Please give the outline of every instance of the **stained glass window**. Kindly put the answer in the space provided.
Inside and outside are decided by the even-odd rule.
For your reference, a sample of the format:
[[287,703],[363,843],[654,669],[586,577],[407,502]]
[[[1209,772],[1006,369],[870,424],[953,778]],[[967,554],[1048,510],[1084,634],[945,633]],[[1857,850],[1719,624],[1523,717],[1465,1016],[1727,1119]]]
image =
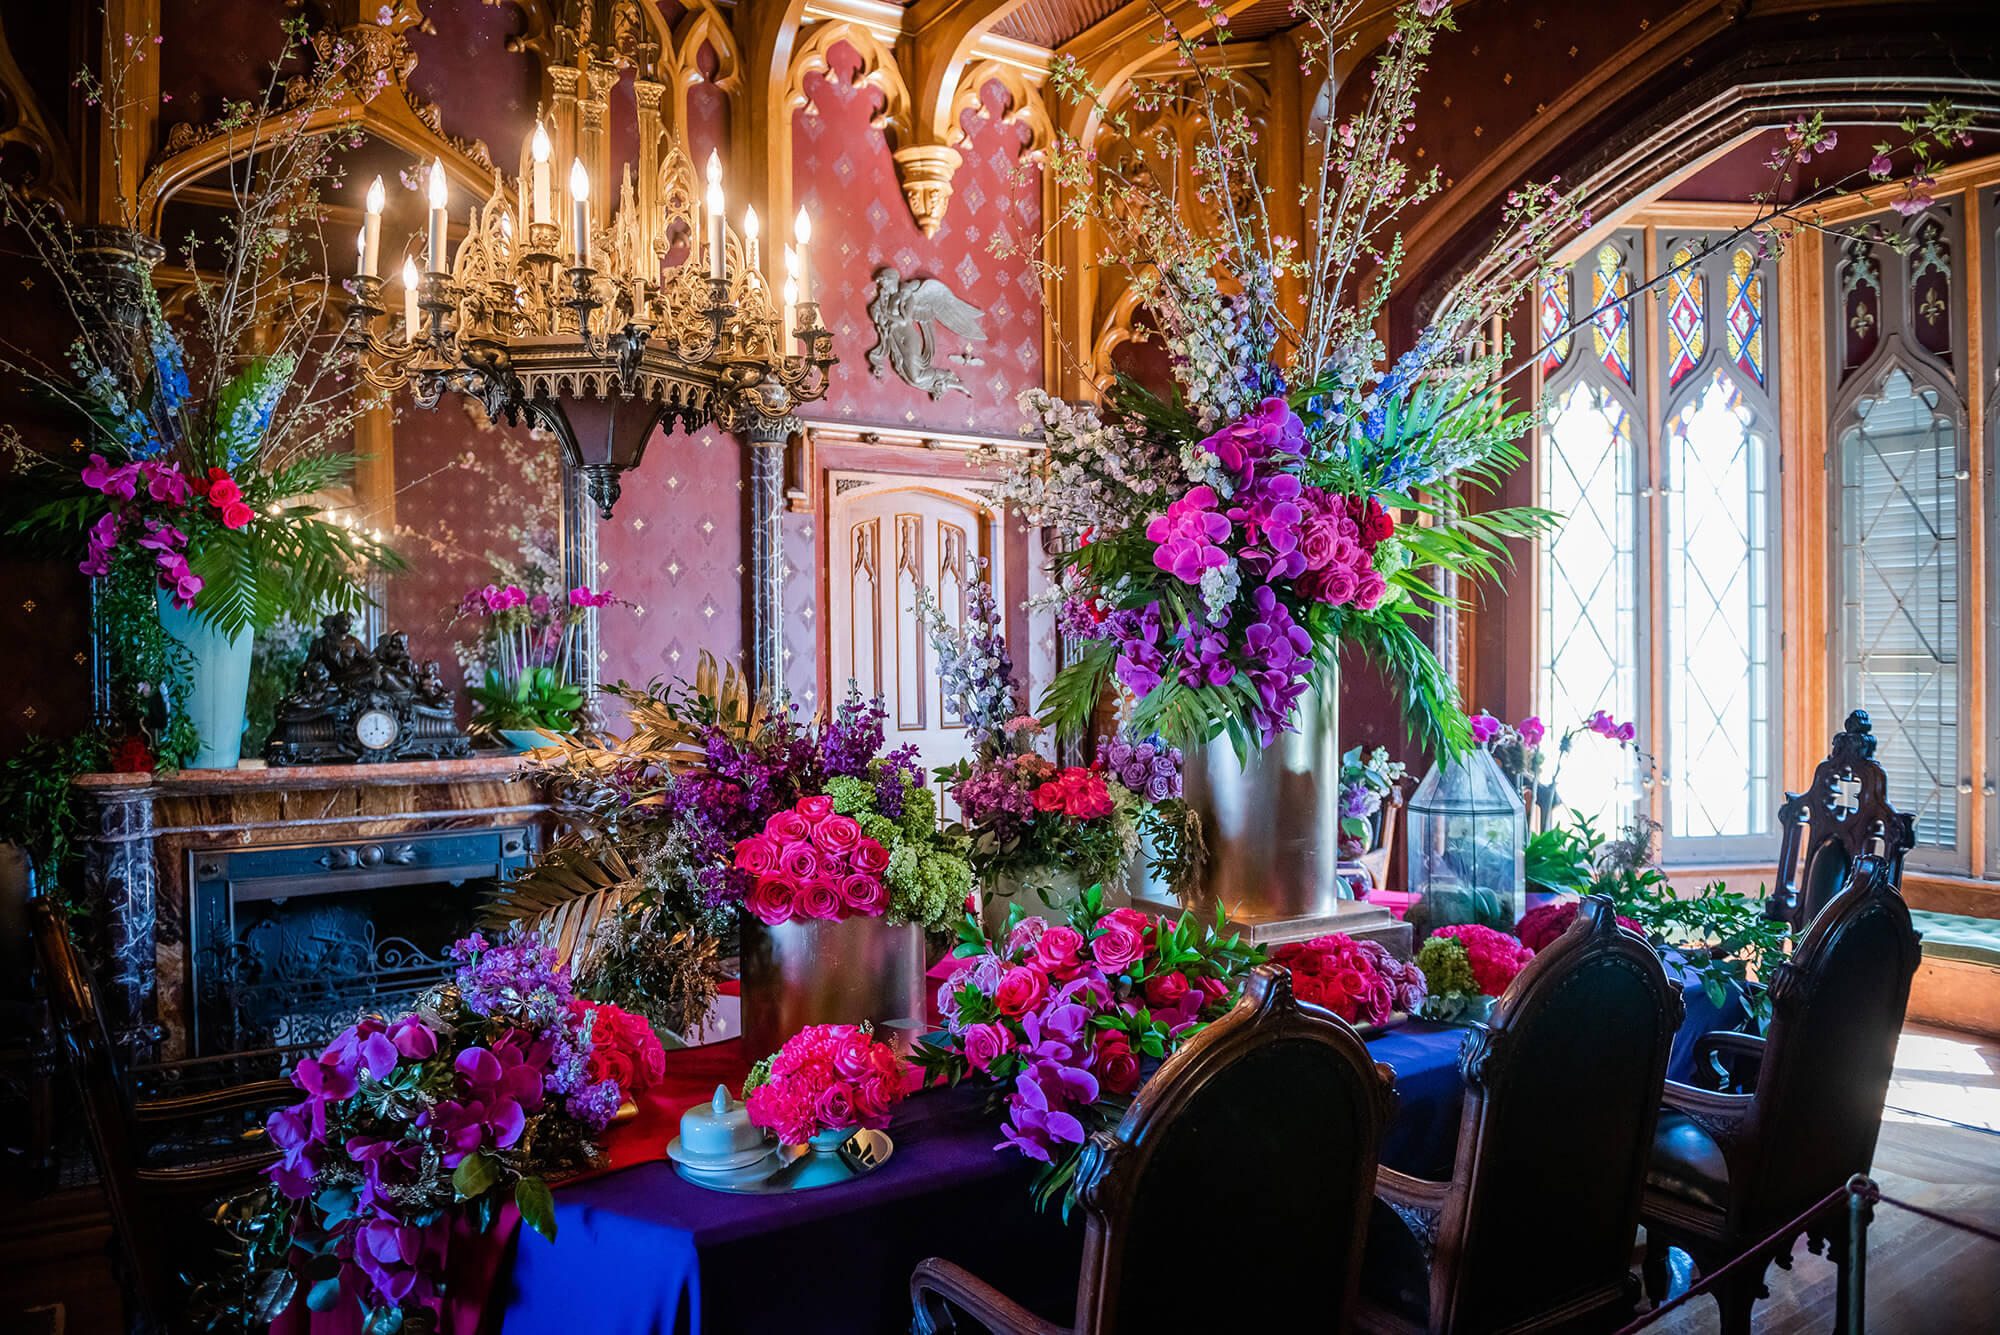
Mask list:
[[1748,249],[1738,249],[1731,258],[1728,280],[1727,308],[1725,318],[1730,359],[1761,386],[1766,380],[1764,334],[1765,315],[1764,286],[1755,258]]
[[1704,354],[1706,337],[1705,280],[1691,249],[1682,245],[1670,256],[1670,269],[1666,287],[1666,314],[1669,387],[1677,386],[1696,368]]
[[1952,359],[1951,267],[1952,255],[1940,219],[1932,217],[1923,220],[1916,229],[1908,262],[1910,295],[1911,331],[1919,344],[1948,365]]
[[1737,382],[1720,367],[1705,377],[1667,423],[1664,461],[1670,483],[1664,551],[1666,567],[1668,715],[1666,769],[1676,779],[1668,794],[1668,837],[1709,839],[1769,834],[1773,820],[1771,694],[1771,592],[1768,440]]
[[1892,363],[1874,393],[1856,401],[1838,435],[1840,478],[1840,625],[1844,707],[1870,710],[1893,805],[1914,815],[1918,842],[1946,849],[1958,847],[1960,601],[1958,447],[1955,415],[1941,409],[1941,395]]
[[1625,300],[1631,289],[1630,277],[1621,248],[1607,241],[1596,253],[1596,263],[1592,273],[1593,339],[1596,354],[1601,363],[1627,386],[1632,384],[1632,359],[1629,302]]
[[1571,337],[1568,328],[1572,319],[1572,280],[1569,268],[1565,267],[1544,277],[1540,285],[1538,308],[1539,327],[1543,346],[1541,369],[1545,376],[1558,371],[1569,356]]

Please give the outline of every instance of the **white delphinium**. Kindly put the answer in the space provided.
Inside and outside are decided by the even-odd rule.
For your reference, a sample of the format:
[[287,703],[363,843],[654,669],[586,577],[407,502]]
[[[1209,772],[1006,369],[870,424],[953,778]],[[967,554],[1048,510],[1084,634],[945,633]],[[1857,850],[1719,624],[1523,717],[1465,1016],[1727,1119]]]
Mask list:
[[1219,627],[1228,623],[1240,589],[1240,574],[1237,561],[1232,557],[1222,565],[1203,572],[1200,579],[1200,588],[1209,623]]

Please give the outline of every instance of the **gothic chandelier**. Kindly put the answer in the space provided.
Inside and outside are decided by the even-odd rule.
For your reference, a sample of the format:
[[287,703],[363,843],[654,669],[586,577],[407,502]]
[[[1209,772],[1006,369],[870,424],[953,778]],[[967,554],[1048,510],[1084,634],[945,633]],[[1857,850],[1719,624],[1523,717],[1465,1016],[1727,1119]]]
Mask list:
[[746,210],[740,235],[726,220],[720,159],[710,154],[703,191],[687,155],[659,123],[660,84],[640,76],[638,170],[627,165],[608,222],[599,211],[597,184],[610,176],[605,103],[617,62],[580,43],[558,78],[551,121],[539,120],[522,153],[522,170],[511,191],[496,170],[491,197],[470,215],[468,233],[447,261],[446,181],[441,161],[429,168],[429,219],[421,272],[411,257],[393,282],[380,273],[381,180],[371,185],[342,339],[357,353],[361,377],[378,389],[407,390],[428,409],[447,391],[474,396],[492,419],[554,431],[602,516],[610,518],[624,470],[636,465],[654,428],[660,424],[745,430],[781,422],[801,404],[825,397],[835,357],[808,285],[809,218],[802,208],[793,225],[797,247],[785,247],[785,291],[773,295],[760,270],[755,210]]

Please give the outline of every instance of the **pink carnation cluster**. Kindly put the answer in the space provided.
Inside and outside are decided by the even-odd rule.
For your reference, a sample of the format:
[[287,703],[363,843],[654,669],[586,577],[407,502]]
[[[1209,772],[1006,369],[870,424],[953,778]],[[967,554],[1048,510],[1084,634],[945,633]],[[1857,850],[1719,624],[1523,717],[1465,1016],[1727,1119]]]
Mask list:
[[810,1026],[788,1040],[768,1061],[768,1076],[759,1084],[755,1072],[746,1095],[746,1107],[751,1123],[773,1130],[784,1144],[801,1144],[823,1130],[886,1127],[903,1093],[902,1063],[892,1046],[875,1040],[863,1029],[850,1025]]
[[[1539,952],[1545,949],[1570,928],[1580,911],[1580,901],[1571,900],[1566,902],[1542,905],[1524,914],[1516,925],[1514,935],[1532,952]],[[1619,925],[1643,937],[1647,935],[1644,925],[1629,917],[1618,915]]]
[[1484,996],[1499,996],[1533,957],[1534,950],[1512,935],[1478,924],[1456,924],[1437,928],[1431,935],[1458,939],[1465,948],[1476,983]]
[[752,879],[745,906],[768,926],[796,919],[836,920],[854,916],[880,917],[888,908],[889,894],[883,879],[890,853],[881,843],[864,834],[854,818],[835,812],[830,798],[817,794],[800,799],[794,807],[769,816],[762,831],[734,844],[734,866]]
[[1272,954],[1272,961],[1291,970],[1294,994],[1302,1001],[1327,1008],[1352,1024],[1384,1025],[1397,1010],[1411,1015],[1420,1010],[1428,994],[1424,973],[1413,963],[1399,961],[1377,941],[1359,941],[1337,932],[1302,942],[1287,943]]
[[970,1068],[1010,1088],[1002,1143],[1044,1163],[1080,1147],[1087,1133],[1081,1114],[1101,1098],[1128,1095],[1139,1083],[1141,1057],[1161,1055],[1198,1024],[1214,1018],[1227,1008],[1234,989],[1204,956],[1171,968],[1162,963],[1159,934],[1176,930],[1132,908],[1118,908],[1081,921],[1088,930],[1027,918],[1017,922],[999,947],[961,959],[938,993],[938,1003],[953,1045]]

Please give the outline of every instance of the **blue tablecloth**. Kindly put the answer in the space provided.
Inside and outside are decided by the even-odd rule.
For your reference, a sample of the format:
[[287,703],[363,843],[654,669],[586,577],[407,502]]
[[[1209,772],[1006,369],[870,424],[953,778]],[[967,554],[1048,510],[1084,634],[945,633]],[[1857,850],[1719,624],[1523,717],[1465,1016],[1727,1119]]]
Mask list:
[[[1033,1166],[1016,1154],[996,1152],[997,1123],[982,1110],[983,1094],[969,1088],[916,1095],[901,1108],[890,1132],[897,1145],[891,1161],[870,1176],[837,1188],[779,1196],[736,1196],[694,1188],[661,1161],[573,1184],[556,1191],[557,1243],[525,1232],[518,1242],[504,1320],[505,1335],[762,1335],[766,1332],[873,1335],[908,1328],[908,1278],[916,1262],[931,1255],[956,1261],[1051,1320],[1070,1321],[1081,1252],[1081,1222],[1034,1212],[1027,1189]],[[1414,1021],[1371,1042],[1371,1052],[1395,1071],[1399,1106],[1383,1150],[1383,1162],[1403,1170],[1437,1176],[1449,1171],[1461,1101],[1455,1060],[1465,1030]]]
[[1732,983],[1725,993],[1723,1005],[1719,1007],[1709,998],[1699,975],[1693,968],[1667,960],[1670,978],[1677,972],[1684,986],[1685,1017],[1672,1045],[1666,1075],[1667,1080],[1685,1084],[1691,1083],[1694,1070],[1694,1043],[1709,1032],[1740,1029],[1749,1015],[1742,986]]

